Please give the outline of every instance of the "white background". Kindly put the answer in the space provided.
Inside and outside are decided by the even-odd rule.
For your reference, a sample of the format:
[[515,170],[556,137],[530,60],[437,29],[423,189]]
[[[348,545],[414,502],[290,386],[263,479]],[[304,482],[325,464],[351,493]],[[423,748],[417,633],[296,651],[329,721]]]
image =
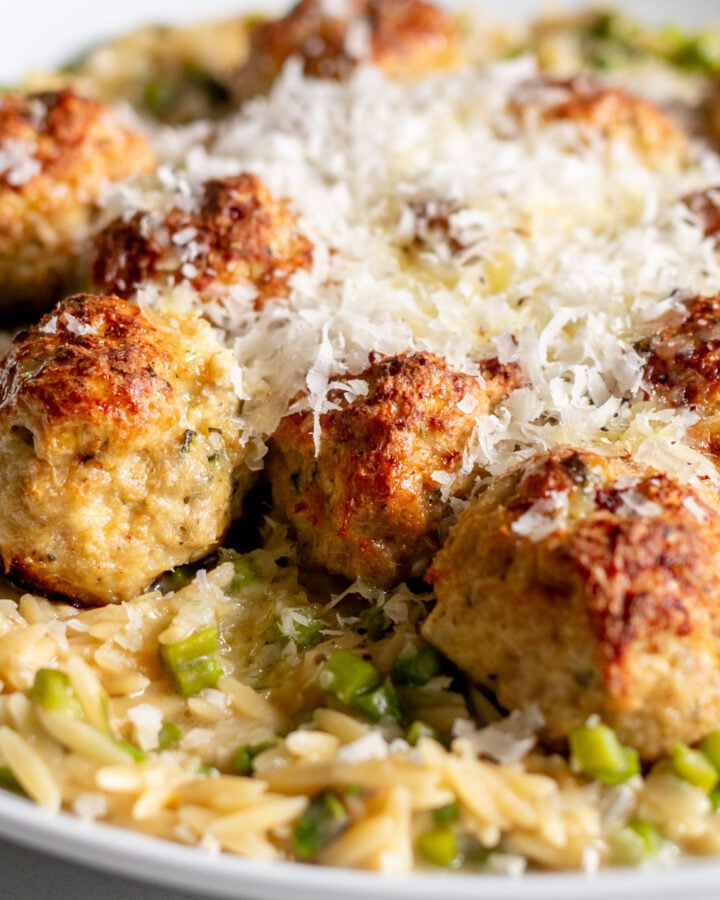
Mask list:
[[[150,22],[189,21],[226,14],[231,15],[244,7],[256,11],[284,6],[284,0],[160,0],[0,0],[0,83],[9,81],[31,68],[46,67],[49,62],[59,62],[99,39],[108,37],[129,26]],[[641,11],[644,16],[671,21],[680,18],[686,23],[706,21],[710,18],[720,19],[720,0],[615,0],[615,5]],[[494,6],[506,18],[521,16],[547,5],[529,0],[478,0],[481,6],[490,9]],[[568,6],[579,5],[580,0],[566,0],[552,5]],[[459,0],[459,5],[466,4],[473,0]],[[583,5],[591,5],[592,0],[587,0]]]

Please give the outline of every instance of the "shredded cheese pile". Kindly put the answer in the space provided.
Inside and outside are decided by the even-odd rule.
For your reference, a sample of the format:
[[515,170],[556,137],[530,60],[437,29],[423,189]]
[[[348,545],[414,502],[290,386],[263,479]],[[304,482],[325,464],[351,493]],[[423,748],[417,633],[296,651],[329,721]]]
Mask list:
[[[244,400],[243,423],[252,466],[261,467],[266,438],[301,393],[315,414],[315,444],[321,442],[320,416],[332,406],[328,396],[339,378],[362,372],[372,351],[387,354],[424,349],[443,356],[459,371],[475,373],[479,359],[495,355],[520,364],[529,381],[491,415],[480,417],[462,465],[466,472],[479,464],[495,475],[520,458],[564,441],[628,452],[685,480],[691,474],[716,478],[713,467],[681,441],[691,414],[659,408],[641,398],[642,361],[631,344],[652,330],[657,319],[692,293],[711,294],[720,290],[720,255],[680,199],[687,193],[720,184],[720,157],[699,141],[692,144],[690,164],[681,172],[654,171],[624,142],[611,142],[575,122],[533,123],[510,114],[508,104],[537,73],[533,61],[522,59],[431,75],[413,83],[392,82],[373,66],[361,67],[344,83],[305,78],[296,60],[290,60],[269,96],[252,101],[216,131],[206,124],[159,131],[154,140],[164,162],[159,177],[173,203],[191,204],[203,180],[247,171],[258,175],[274,195],[286,198],[314,246],[312,270],[294,273],[289,301],[250,311],[244,285],[209,311],[233,345],[241,371],[236,384]],[[107,217],[170,201],[142,200],[138,188],[124,186],[106,198]],[[169,303],[152,287],[140,292],[140,303]],[[178,288],[170,303],[193,303],[189,293]],[[342,386],[349,398],[364,385],[353,381]]]

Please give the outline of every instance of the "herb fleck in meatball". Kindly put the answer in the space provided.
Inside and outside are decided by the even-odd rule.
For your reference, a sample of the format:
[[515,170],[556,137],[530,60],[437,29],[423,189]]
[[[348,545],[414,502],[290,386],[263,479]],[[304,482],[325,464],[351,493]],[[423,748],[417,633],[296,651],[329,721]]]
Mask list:
[[686,301],[682,310],[672,312],[660,323],[652,336],[638,345],[638,349],[646,355],[645,378],[655,395],[673,407],[694,409],[701,413],[701,419],[689,429],[689,437],[699,448],[707,450],[716,456],[720,456],[720,331],[720,294],[712,297],[694,297]]
[[236,94],[241,99],[267,91],[289,57],[297,55],[302,58],[305,74],[321,78],[340,79],[347,77],[360,61],[374,61],[390,75],[397,77],[415,77],[433,69],[447,66],[452,61],[452,42],[453,20],[445,11],[423,0],[339,0],[335,3],[327,3],[322,0],[301,0],[285,17],[257,24],[251,33],[249,59],[237,77]]
[[232,383],[234,360],[207,323],[192,316],[152,313],[117,297],[81,295],[65,300],[28,331],[17,336],[0,369],[0,469],[6,510],[0,522],[0,554],[6,573],[28,585],[87,604],[123,601],[142,591],[163,571],[203,556],[217,546],[241,500],[250,477],[243,464],[238,423],[239,404]]
[[97,200],[104,185],[150,170],[155,160],[144,138],[122,124],[108,107],[67,90],[27,95],[8,94],[0,98],[0,311],[13,308],[26,315],[29,311],[49,308],[79,277],[80,261],[87,247],[91,227],[97,215]]
[[294,218],[283,201],[274,199],[255,175],[240,175],[204,183],[196,200],[164,210],[137,211],[128,219],[118,218],[100,232],[95,241],[94,278],[101,289],[129,297],[140,287],[152,282],[164,288],[187,281],[206,299],[223,299],[234,285],[250,286],[255,294],[255,307],[260,308],[268,297],[284,298],[289,294],[288,278],[298,269],[309,268],[312,263],[312,243],[299,232]]
[[623,143],[630,147],[644,164],[653,169],[673,171],[684,164],[688,154],[687,137],[680,127],[651,101],[619,88],[606,86],[592,76],[581,75],[568,79],[543,78],[524,84],[510,103],[511,112],[533,125],[537,123],[571,122],[611,143]]
[[436,588],[437,603],[422,633],[475,681],[493,690],[502,706],[513,709],[537,702],[546,718],[546,737],[557,743],[594,713],[614,727],[621,739],[649,759],[659,756],[676,741],[695,741],[717,726],[720,714],[720,516],[693,490],[623,459],[610,459],[570,448],[561,448],[532,459],[499,479],[464,511],[427,575]]
[[463,452],[478,416],[489,412],[522,382],[518,368],[485,362],[481,379],[452,371],[443,359],[428,353],[406,354],[375,361],[362,374],[346,380],[352,400],[342,388],[334,391],[330,398],[337,408],[320,416],[321,438],[319,453],[315,453],[312,412],[299,412],[283,419],[271,442],[267,467],[276,508],[287,518],[299,539],[304,559],[337,573],[385,587],[413,576],[421,576],[439,545],[438,528],[449,510],[438,481],[456,478],[452,493],[457,496],[467,491],[472,476],[461,474]]

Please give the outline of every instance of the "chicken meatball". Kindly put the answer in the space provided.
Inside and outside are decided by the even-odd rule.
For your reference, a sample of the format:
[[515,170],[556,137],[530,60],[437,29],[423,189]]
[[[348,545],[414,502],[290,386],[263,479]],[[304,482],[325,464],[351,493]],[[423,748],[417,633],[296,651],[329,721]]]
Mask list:
[[501,705],[514,710],[537,702],[545,718],[547,740],[561,744],[571,730],[596,713],[645,758],[652,759],[667,751],[675,741],[695,741],[718,725],[720,711],[720,515],[696,491],[623,458],[611,459],[571,448],[560,448],[527,461],[494,483],[465,510],[427,575],[436,588],[437,604],[423,627],[423,635],[474,680],[494,691]]
[[522,382],[518,368],[500,366],[496,360],[485,362],[480,378],[452,371],[443,359],[425,352],[381,359],[334,391],[330,398],[335,407],[320,417],[321,432],[319,452],[315,450],[312,411],[301,412],[285,417],[271,440],[267,466],[276,509],[290,522],[307,561],[352,579],[358,578],[386,588],[412,576],[421,576],[439,545],[438,529],[450,506],[439,485],[455,480],[450,493],[462,496],[472,479],[461,473],[463,453],[478,416],[488,413]]
[[0,311],[18,308],[24,315],[33,310],[46,309],[80,278],[78,268],[97,210],[97,199],[107,182],[121,181],[136,173],[149,171],[154,164],[153,155],[144,137],[124,126],[108,107],[67,90],[26,95],[8,94],[0,98]]
[[188,314],[172,315],[148,311],[114,296],[79,295],[61,302],[35,326],[17,336],[0,369],[0,468],[6,510],[0,522],[0,554],[6,573],[26,585],[85,604],[120,602],[141,592],[164,570],[202,557],[218,545],[251,478],[243,463],[238,421],[239,405],[233,385],[234,360],[207,323]]
[[244,173],[237,176],[202,183],[190,204],[134,212],[129,218],[119,217],[98,234],[95,241],[94,278],[100,289],[129,298],[140,287],[153,282],[162,288],[187,282],[206,300],[227,300],[237,288],[241,299],[259,309],[269,297],[284,298],[289,294],[288,279],[299,269],[308,269],[312,263],[312,244],[299,230],[294,216],[283,201],[274,199],[256,176]]
[[446,12],[424,0],[344,0],[331,4],[318,0],[301,0],[285,17],[257,24],[251,33],[249,60],[237,75],[236,94],[240,100],[267,91],[289,57],[298,55],[302,60],[305,73],[313,77],[340,79],[348,76],[358,63],[368,60],[378,64],[392,77],[417,77],[430,70],[448,66],[453,58],[452,34],[454,21]]
[[720,368],[720,294],[712,297],[693,297],[685,302],[682,310],[672,312],[659,324],[651,337],[638,344],[638,350],[646,355],[645,379],[654,395],[676,408],[689,408],[702,413],[701,419],[690,428],[688,436],[696,446],[720,457],[720,380],[717,375]]
[[622,89],[605,85],[591,76],[580,75],[569,79],[545,77],[524,84],[511,100],[510,110],[513,115],[534,125],[539,123],[571,122],[590,133],[597,134],[608,142],[625,144],[651,169],[674,171],[686,161],[688,153],[687,137],[680,127],[652,102]]

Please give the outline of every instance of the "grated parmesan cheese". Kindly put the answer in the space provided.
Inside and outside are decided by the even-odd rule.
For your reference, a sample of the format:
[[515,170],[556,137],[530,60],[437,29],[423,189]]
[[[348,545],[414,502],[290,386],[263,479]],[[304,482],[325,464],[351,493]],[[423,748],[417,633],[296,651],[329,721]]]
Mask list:
[[67,331],[72,334],[79,336],[83,336],[91,334],[97,334],[97,328],[93,325],[83,323],[70,313],[64,313],[63,318],[63,323]]
[[[656,409],[642,400],[642,360],[634,346],[662,315],[693,293],[710,295],[720,290],[720,256],[680,197],[720,184],[720,157],[699,141],[692,142],[689,165],[677,172],[655,171],[623,141],[609,142],[570,121],[538,125],[508,113],[509,100],[528,94],[529,108],[557,101],[566,89],[529,86],[538,73],[533,60],[522,58],[481,67],[442,71],[408,82],[389,79],[376,66],[360,65],[344,82],[306,78],[299,59],[290,59],[268,95],[245,104],[237,114],[210,130],[205,123],[158,131],[153,140],[161,161],[154,187],[121,186],[107,193],[105,217],[142,210],[149,217],[172,206],[194,208],[203,180],[246,172],[257,175],[273,195],[285,198],[313,246],[312,268],[293,275],[289,300],[252,310],[253,286],[241,286],[208,302],[202,309],[225,332],[238,362],[236,389],[243,402],[241,424],[250,467],[262,468],[266,441],[287,411],[312,410],[315,449],[322,441],[321,416],[334,407],[329,397],[342,377],[344,400],[350,404],[364,389],[353,376],[367,368],[369,355],[426,350],[444,357],[456,370],[475,375],[480,360],[494,354],[521,367],[528,382],[489,415],[478,415],[458,476],[481,469],[493,476],[534,453],[571,441],[602,453],[629,452],[688,481],[695,470],[717,482],[717,474],[684,442],[688,413]],[[516,532],[536,536],[562,524],[562,508],[537,508],[515,523]],[[199,305],[186,286],[165,297],[147,288],[138,297],[147,305]],[[191,228],[173,237],[183,275],[193,276],[194,236]],[[352,50],[362,56],[362,33],[350,31]],[[446,230],[429,227],[433,216],[446,219]],[[437,476],[444,496],[452,489]],[[472,415],[470,398],[459,408]]]
[[[428,349],[441,354],[461,370],[495,338],[521,363],[531,382],[525,416],[496,417],[492,433],[486,433],[464,465],[510,463],[510,446],[546,447],[561,439],[563,426],[574,425],[580,439],[590,441],[619,414],[621,398],[638,390],[640,366],[629,341],[618,340],[618,332],[632,336],[678,286],[701,290],[720,283],[720,268],[697,240],[697,230],[677,220],[677,182],[629,157],[615,179],[606,178],[606,156],[593,146],[569,156],[567,142],[550,135],[528,147],[522,135],[497,137],[498,119],[510,93],[528,74],[528,61],[493,66],[485,72],[453,72],[408,85],[385,81],[378,71],[361,68],[347,84],[309,81],[289,65],[268,100],[257,101],[222,132],[213,150],[239,161],[296,203],[313,243],[334,250],[313,289],[301,283],[291,299],[299,315],[280,322],[272,316],[256,321],[266,349],[262,358],[246,359],[266,382],[278,384],[276,414],[304,382],[315,418],[315,445],[321,440],[319,422],[333,376],[363,369],[371,350],[394,353],[409,349]],[[404,268],[396,253],[397,223],[408,222],[408,198],[421,193],[461,205],[452,218],[466,249],[454,284]],[[278,373],[278,342],[291,349]],[[254,403],[243,411],[249,430],[253,431]],[[703,179],[720,176],[716,159]],[[618,234],[617,211],[627,226]],[[697,172],[679,179],[695,184]],[[268,409],[263,403],[263,427],[267,428]],[[425,253],[435,266],[432,247]]]
[[103,794],[99,792],[82,792],[77,795],[72,804],[73,812],[82,820],[89,821],[93,821],[104,817],[107,813],[108,808],[107,797]]
[[158,747],[159,735],[163,722],[163,716],[161,708],[149,703],[141,703],[128,709],[127,715],[133,726],[135,743],[144,751],[149,751]]
[[544,724],[545,720],[540,710],[535,704],[522,711],[516,710],[502,720],[478,729],[471,720],[459,718],[454,723],[452,733],[455,739],[465,742],[471,749],[474,754],[492,759],[499,763],[509,764],[518,762],[531,751],[537,741],[537,734]]
[[689,510],[699,523],[705,522],[708,518],[708,514],[698,502],[691,495],[684,498],[683,503],[684,507]]
[[9,139],[0,144],[0,175],[4,175],[8,184],[13,187],[21,187],[42,172],[42,166],[35,156],[35,146],[25,141]]
[[386,759],[389,753],[389,745],[381,733],[377,730],[373,730],[359,738],[341,747],[337,753],[337,760],[348,763],[359,763],[368,761]]
[[48,318],[46,323],[38,328],[41,333],[48,334],[57,334],[57,316],[53,315]]
[[626,490],[621,492],[620,497],[621,503],[614,511],[621,516],[631,516],[638,515],[650,518],[660,515],[662,511],[660,505],[648,499],[638,492],[631,490]]
[[543,497],[532,504],[530,508],[512,523],[511,530],[516,534],[527,537],[534,542],[540,541],[562,528],[566,522],[569,506],[569,495],[567,491],[551,491],[548,497]]

